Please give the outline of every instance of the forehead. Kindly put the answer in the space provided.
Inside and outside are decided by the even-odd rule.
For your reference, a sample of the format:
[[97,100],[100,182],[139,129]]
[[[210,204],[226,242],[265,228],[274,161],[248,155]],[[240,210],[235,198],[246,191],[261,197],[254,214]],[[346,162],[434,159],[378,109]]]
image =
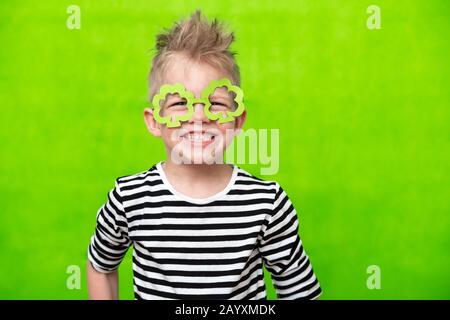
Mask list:
[[162,84],[171,84],[180,83],[184,85],[186,89],[192,92],[197,96],[200,96],[201,92],[214,80],[218,80],[229,77],[226,72],[210,65],[206,63],[193,61],[187,58],[178,56],[173,56],[164,71],[162,79]]

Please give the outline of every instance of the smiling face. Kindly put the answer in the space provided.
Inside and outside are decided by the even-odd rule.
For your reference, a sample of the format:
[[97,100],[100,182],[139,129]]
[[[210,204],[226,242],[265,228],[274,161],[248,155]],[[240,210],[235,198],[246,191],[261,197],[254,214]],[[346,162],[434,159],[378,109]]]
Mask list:
[[[145,118],[148,129],[155,136],[160,136],[165,145],[169,160],[180,163],[204,163],[208,164],[223,160],[223,152],[231,142],[234,136],[244,123],[246,115],[245,111],[233,121],[222,123],[208,119],[204,111],[204,103],[193,102],[193,115],[186,121],[181,122],[181,127],[170,128],[163,124],[157,123],[154,118],[152,109],[145,109]],[[171,62],[165,70],[161,83],[166,84],[181,84],[194,95],[194,99],[199,99],[203,90],[214,80],[218,80],[229,77],[226,73],[205,63],[193,61],[179,54],[171,57]],[[234,108],[233,96],[226,88],[222,87],[216,89],[209,99],[211,103],[210,112],[215,113],[223,113]],[[161,115],[172,117],[183,115],[187,112],[186,100],[178,94],[169,94],[161,103]]]

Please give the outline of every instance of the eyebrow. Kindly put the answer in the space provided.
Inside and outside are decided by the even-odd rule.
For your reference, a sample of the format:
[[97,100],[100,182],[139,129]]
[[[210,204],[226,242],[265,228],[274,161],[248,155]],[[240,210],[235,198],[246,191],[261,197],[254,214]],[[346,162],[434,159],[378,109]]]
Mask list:
[[186,98],[181,97],[177,94],[170,94],[166,95],[166,96],[164,100],[166,101],[181,100],[186,101]]
[[229,94],[218,94],[214,93],[209,96],[210,99],[218,99],[222,98],[223,99],[228,99],[233,97]]

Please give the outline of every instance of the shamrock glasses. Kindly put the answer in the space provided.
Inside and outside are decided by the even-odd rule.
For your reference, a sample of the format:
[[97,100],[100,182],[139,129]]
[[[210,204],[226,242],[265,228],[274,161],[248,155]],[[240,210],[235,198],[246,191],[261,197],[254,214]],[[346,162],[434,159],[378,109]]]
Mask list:
[[202,92],[200,98],[195,98],[194,94],[186,89],[182,84],[166,84],[161,86],[159,91],[154,97],[152,101],[152,106],[154,110],[154,117],[157,122],[161,124],[165,124],[170,128],[181,126],[181,121],[187,121],[194,115],[194,104],[204,104],[204,112],[207,118],[214,121],[218,120],[218,123],[222,123],[234,121],[234,119],[242,114],[245,108],[243,101],[243,93],[241,88],[232,84],[229,79],[225,78],[224,79],[211,81],[209,85]]

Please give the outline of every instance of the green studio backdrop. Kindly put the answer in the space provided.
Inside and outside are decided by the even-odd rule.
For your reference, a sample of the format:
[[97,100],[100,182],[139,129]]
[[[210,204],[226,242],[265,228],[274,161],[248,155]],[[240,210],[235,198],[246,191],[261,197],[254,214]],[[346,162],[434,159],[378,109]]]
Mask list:
[[[119,1],[2,1],[0,8],[0,122],[1,163],[0,172],[0,299],[83,299],[87,297],[85,265],[87,245],[94,230],[96,213],[117,177],[142,171],[166,157],[162,143],[147,132],[143,120],[143,109],[147,104],[147,78],[156,33],[199,8],[207,17],[225,20],[236,35],[235,49],[241,70],[248,114],[245,129],[279,129],[279,171],[270,176],[260,176],[261,163],[240,166],[263,179],[277,180],[289,194],[299,214],[301,236],[323,289],[322,299],[415,299],[450,298],[450,244],[449,227],[450,171],[449,36],[448,1],[327,0],[267,1]],[[133,299],[130,249],[120,268],[120,295],[122,299]],[[369,29],[367,8],[373,3],[381,9],[381,29]],[[80,29],[67,28],[67,7],[73,3],[80,8]],[[371,268],[380,268],[380,289],[370,289]],[[68,278],[76,273],[76,266],[80,267],[81,287],[66,286]],[[269,299],[276,298],[270,279],[266,276]]]

